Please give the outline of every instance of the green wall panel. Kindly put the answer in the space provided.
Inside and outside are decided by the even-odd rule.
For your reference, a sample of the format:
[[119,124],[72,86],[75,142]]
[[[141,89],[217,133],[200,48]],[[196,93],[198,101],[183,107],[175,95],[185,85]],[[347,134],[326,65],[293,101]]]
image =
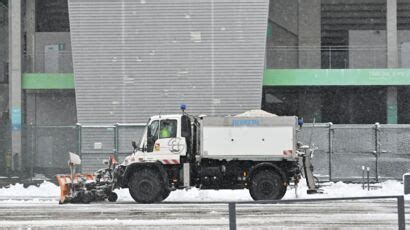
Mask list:
[[70,73],[24,73],[22,77],[22,88],[25,89],[74,89],[74,74]]
[[[349,86],[384,85],[382,86],[395,85],[410,85],[410,69],[401,69],[396,69],[266,69],[264,73],[263,84],[265,86]],[[23,89],[74,89],[74,74],[70,73],[23,73],[22,85]]]
[[349,86],[349,85],[353,86],[357,85],[359,86],[374,85],[410,85],[410,69],[404,69],[399,68],[395,69],[265,69],[263,84],[265,86]]

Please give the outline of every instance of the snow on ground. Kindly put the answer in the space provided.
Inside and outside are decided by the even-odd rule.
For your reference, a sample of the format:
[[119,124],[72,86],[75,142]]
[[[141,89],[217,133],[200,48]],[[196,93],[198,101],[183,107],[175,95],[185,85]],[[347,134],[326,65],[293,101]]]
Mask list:
[[[317,198],[340,197],[367,196],[403,195],[403,184],[399,181],[394,181],[390,180],[376,185],[371,185],[371,189],[369,192],[367,189],[363,190],[361,184],[348,184],[341,182],[330,182],[321,187],[324,193],[320,194],[308,195],[306,192],[307,189],[305,181],[302,180],[297,189],[297,196],[296,196],[294,187],[289,187],[284,199]],[[173,191],[165,201],[177,201],[181,202],[186,201],[196,201],[200,202],[213,201],[251,201],[252,199],[248,190],[200,190],[196,188],[188,190],[181,190]],[[58,199],[60,192],[59,187],[49,182],[44,181],[40,186],[29,186],[28,188],[24,188],[22,184],[11,185],[9,188],[0,188],[0,202],[5,202],[13,200],[38,201],[39,199],[54,201]],[[119,196],[119,201],[133,201],[129,194],[128,189],[122,189],[116,191]],[[410,195],[406,195],[405,198],[410,201]]]
[[50,182],[45,181],[39,186],[30,186],[26,188],[24,188],[23,184],[18,184],[12,185],[11,184],[9,188],[0,188],[0,197],[13,197],[20,198],[41,197],[48,197],[59,196],[60,191],[59,187],[54,184]]

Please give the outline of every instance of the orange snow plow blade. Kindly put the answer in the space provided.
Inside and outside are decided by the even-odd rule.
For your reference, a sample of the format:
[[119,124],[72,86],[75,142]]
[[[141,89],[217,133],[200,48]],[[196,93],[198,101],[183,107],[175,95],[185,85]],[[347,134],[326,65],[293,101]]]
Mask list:
[[[56,175],[57,180],[60,188],[60,198],[59,203],[62,204],[66,201],[70,199],[72,195],[72,187],[73,183],[71,175],[59,174],[61,175]],[[94,180],[94,175],[92,174],[76,174],[74,177],[74,184],[78,183],[79,178],[87,180]]]

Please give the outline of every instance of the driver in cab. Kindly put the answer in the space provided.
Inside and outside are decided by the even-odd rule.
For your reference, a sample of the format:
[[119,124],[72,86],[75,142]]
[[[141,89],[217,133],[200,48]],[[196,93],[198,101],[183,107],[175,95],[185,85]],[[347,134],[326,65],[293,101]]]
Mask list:
[[171,123],[165,121],[165,122],[162,123],[162,126],[160,132],[160,138],[171,138],[172,134],[172,124],[169,124]]

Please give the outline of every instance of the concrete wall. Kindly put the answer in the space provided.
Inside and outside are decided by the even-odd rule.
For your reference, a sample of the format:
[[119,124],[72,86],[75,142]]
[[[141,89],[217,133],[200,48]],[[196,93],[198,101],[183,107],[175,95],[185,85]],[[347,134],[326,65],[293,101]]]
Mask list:
[[270,27],[272,34],[267,40],[266,57],[266,68],[298,68],[298,39],[296,35],[291,33],[282,27],[274,23],[270,23]]
[[47,72],[45,67],[46,63],[45,62],[47,58],[45,52],[45,46],[50,45],[60,45],[60,48],[58,52],[58,60],[55,60],[58,67],[56,68],[58,73],[73,73],[71,48],[70,33],[68,32],[36,32],[35,35],[35,48],[34,70],[27,70],[27,72]]
[[298,8],[298,0],[272,0],[270,1],[269,12],[269,19],[271,20],[280,26],[284,28],[293,34],[297,34],[298,32],[298,13],[296,9]]
[[321,0],[304,1],[296,0],[270,0],[269,14],[270,34],[267,39],[266,64],[266,68],[321,68],[321,55],[320,51],[321,41]]
[[24,160],[26,167],[33,167],[34,173],[41,173],[50,177],[57,173],[64,172],[68,158],[68,152],[77,152],[78,148],[77,135],[78,130],[74,128],[77,120],[76,116],[75,95],[74,90],[48,91],[40,90],[42,91],[30,91],[26,92],[25,125],[25,135],[23,139],[23,145],[25,149]]
[[8,85],[4,84],[0,84],[0,174],[5,172],[5,157],[4,159],[5,153],[6,153],[10,151],[10,135],[8,119],[8,113],[6,112],[8,109]]
[[25,124],[31,124],[29,123],[35,124],[39,126],[44,125],[75,125],[77,121],[76,116],[76,112],[75,97],[74,90],[65,90],[57,91],[30,91],[26,93],[26,117]]
[[349,68],[385,68],[387,64],[386,61],[386,31],[370,30],[349,30]]
[[299,68],[321,68],[321,4],[321,0],[308,0],[310,1],[299,0],[298,15],[298,36],[299,40],[298,44],[299,48]]
[[8,109],[8,95],[9,93],[8,88],[8,84],[2,84],[1,82],[4,82],[7,71],[6,64],[8,61],[8,9],[0,2],[0,174],[5,172],[5,153],[9,151],[10,145],[9,133],[8,124],[8,113],[6,112]]
[[404,68],[410,68],[410,30],[399,30],[398,33],[398,56],[399,60],[398,61],[399,67]]
[[[387,68],[386,36],[386,30],[350,30],[349,33],[349,68]],[[399,67],[410,67],[409,59],[410,61],[410,50],[408,44],[410,41],[410,30],[399,30],[398,33],[399,57]]]
[[8,84],[0,84],[0,125],[4,124],[5,121],[8,120],[8,116],[7,116],[6,112],[8,109],[8,92],[9,94]]
[[267,68],[298,68],[298,46],[297,10],[297,0],[271,0],[269,7],[269,26],[267,42],[266,55],[266,59],[265,64]]
[[8,109],[8,84],[3,83],[7,74],[7,70],[8,54],[8,9],[0,2],[0,126],[5,124],[5,122],[8,118],[5,113]]
[[3,81],[7,70],[6,69],[6,64],[8,61],[8,10],[1,2],[0,4],[0,82],[2,82]]

